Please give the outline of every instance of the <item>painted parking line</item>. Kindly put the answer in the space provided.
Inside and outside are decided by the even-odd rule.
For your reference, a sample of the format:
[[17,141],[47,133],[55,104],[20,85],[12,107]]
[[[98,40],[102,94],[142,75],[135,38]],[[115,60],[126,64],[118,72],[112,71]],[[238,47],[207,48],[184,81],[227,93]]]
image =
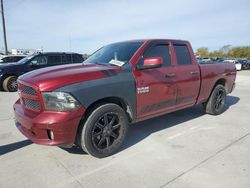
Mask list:
[[178,133],[168,137],[167,139],[170,140],[178,137],[184,134],[184,132],[180,132],[182,133]]

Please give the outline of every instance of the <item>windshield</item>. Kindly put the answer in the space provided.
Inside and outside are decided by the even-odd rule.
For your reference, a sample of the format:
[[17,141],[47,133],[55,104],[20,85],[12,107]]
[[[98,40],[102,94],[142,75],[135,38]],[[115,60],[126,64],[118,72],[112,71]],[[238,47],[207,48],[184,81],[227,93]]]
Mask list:
[[26,57],[22,59],[15,63],[19,64],[23,64],[27,62],[29,60],[35,56],[34,54],[32,55],[26,56]]
[[84,61],[84,64],[99,64],[110,65],[110,64],[114,65],[121,66],[126,63],[130,61],[130,60],[134,54],[139,48],[143,43],[144,42],[125,42],[121,43],[111,44],[103,47],[90,56],[87,60]]

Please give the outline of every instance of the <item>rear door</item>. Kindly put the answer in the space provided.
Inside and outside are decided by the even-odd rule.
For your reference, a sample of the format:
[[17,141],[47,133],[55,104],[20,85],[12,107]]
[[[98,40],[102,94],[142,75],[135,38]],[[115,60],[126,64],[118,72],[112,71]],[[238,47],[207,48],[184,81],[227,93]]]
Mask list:
[[82,63],[83,61],[83,57],[79,54],[74,54],[73,57],[73,63]]
[[62,65],[62,55],[58,54],[54,54],[56,55],[48,55],[48,66]]
[[71,64],[73,60],[72,57],[72,55],[70,54],[66,54],[62,55],[62,64]]
[[65,62],[65,64],[78,63],[82,63],[83,61],[83,57],[80,56],[82,55],[76,54],[66,54],[63,59],[63,62]]
[[177,64],[176,69],[176,75],[177,97],[176,104],[179,108],[179,106],[187,106],[195,104],[199,92],[200,86],[200,72],[199,67],[194,58],[193,58],[191,46],[188,45],[190,44],[182,43],[173,43],[174,53],[175,51],[175,56]]
[[176,96],[176,87],[174,74],[175,72],[175,68],[176,67],[172,66],[169,45],[166,41],[165,43],[161,42],[162,43],[153,43],[144,51],[143,55],[137,64],[143,63],[143,60],[147,58],[162,57],[163,61],[163,66],[158,68],[138,70],[135,71],[134,74],[136,78],[137,96],[137,115],[138,119],[148,118],[146,116],[151,116],[165,111],[175,106]]

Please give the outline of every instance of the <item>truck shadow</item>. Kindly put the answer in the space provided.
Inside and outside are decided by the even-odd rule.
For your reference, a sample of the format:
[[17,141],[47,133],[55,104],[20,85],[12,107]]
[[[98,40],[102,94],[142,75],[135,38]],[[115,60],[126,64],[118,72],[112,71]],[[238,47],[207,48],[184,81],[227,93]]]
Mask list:
[[[175,126],[184,122],[192,120],[200,117],[204,115],[205,115],[202,105],[198,105],[193,107],[192,107],[175,112],[164,115],[151,119],[142,122],[136,123],[131,126],[130,126],[127,137],[124,144],[120,151],[124,150],[138,143],[147,137],[156,132]],[[240,98],[233,96],[227,96],[225,104],[224,112],[226,111],[232,106],[238,103],[240,99]],[[180,126],[185,126],[185,124],[184,124]]]
[[240,98],[239,97],[231,96],[227,96],[225,104],[226,108],[225,106],[225,111],[232,106],[236,104],[240,101]]
[[[138,143],[146,138],[152,134],[159,131],[175,126],[184,122],[189,121],[202,116],[205,115],[202,105],[199,105],[192,107],[182,110],[164,115],[131,125],[129,128],[128,134],[123,145],[119,151],[120,152]],[[233,96],[227,96],[225,107],[224,111],[228,110],[231,106],[236,104],[239,102],[240,98]],[[86,154],[85,152],[81,150],[82,149],[76,146],[75,146],[71,148],[60,148],[70,153],[75,154]],[[184,126],[186,125],[181,125]]]
[[29,140],[25,140],[21,141],[5,145],[1,146],[0,147],[0,156],[5,154],[19,149],[27,146],[32,144],[33,142]]
[[59,147],[59,148],[68,152],[68,153],[75,154],[79,154],[83,155],[84,154],[88,154],[82,150],[79,146],[73,145],[75,146],[73,146],[69,148],[63,147]]

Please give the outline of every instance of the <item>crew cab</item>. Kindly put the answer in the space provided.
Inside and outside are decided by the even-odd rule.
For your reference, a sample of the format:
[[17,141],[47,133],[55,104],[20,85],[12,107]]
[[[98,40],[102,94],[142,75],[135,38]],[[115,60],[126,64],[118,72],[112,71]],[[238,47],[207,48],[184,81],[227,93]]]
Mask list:
[[23,74],[34,70],[51,66],[69,64],[75,63],[79,63],[83,62],[84,59],[83,59],[82,55],[75,53],[53,52],[48,52],[44,53],[36,53],[32,55],[26,57],[17,62],[8,63],[4,64],[0,64],[0,90],[3,90],[11,92],[17,91],[17,83],[16,81],[18,77],[19,76]]
[[15,123],[17,127],[24,135],[37,144],[64,146],[68,147],[75,144],[91,155],[100,158],[111,155],[118,151],[126,136],[129,124],[137,122],[196,105],[203,104],[206,113],[214,115],[222,114],[224,107],[226,95],[232,91],[235,85],[236,70],[234,64],[230,63],[208,64],[197,64],[193,51],[189,42],[180,40],[154,39],[150,40],[135,40],[115,43],[102,47],[81,64],[69,65],[48,68],[35,71],[19,77],[18,84],[20,99],[14,104],[15,118]]

